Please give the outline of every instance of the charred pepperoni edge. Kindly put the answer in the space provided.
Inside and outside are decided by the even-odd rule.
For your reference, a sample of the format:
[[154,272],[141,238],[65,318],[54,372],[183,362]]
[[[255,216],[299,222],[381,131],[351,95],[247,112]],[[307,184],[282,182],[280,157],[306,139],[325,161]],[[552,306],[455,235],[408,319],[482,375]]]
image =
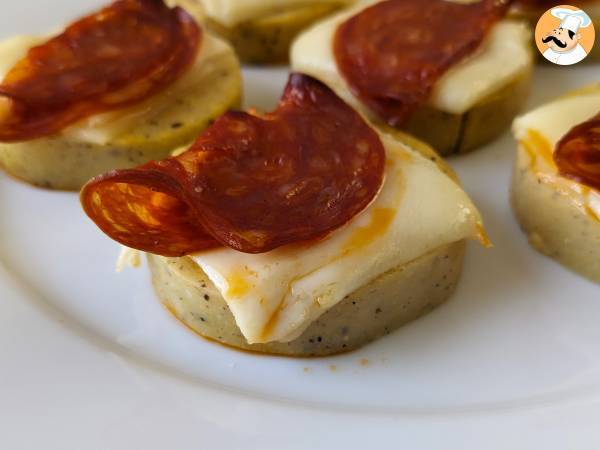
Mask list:
[[[61,34],[38,46],[31,48],[25,58],[20,61],[8,73],[0,85],[0,101],[8,99],[10,111],[0,123],[0,142],[12,142],[28,140],[55,134],[74,122],[92,115],[134,105],[160,92],[177,80],[192,65],[201,44],[202,31],[191,16],[179,7],[170,9],[160,0],[119,0],[101,11],[76,21]],[[108,71],[93,70],[94,63],[106,68],[104,56],[92,53],[100,45],[93,45],[94,33],[101,33],[111,26],[115,27],[114,36],[122,36],[125,23],[136,22],[136,28],[131,28],[131,33],[140,33],[140,28],[145,26],[155,31],[161,28],[162,36],[154,36],[158,40],[169,39],[170,47],[163,49],[160,56],[143,70],[131,73],[127,79],[111,80]],[[131,47],[121,42],[108,42],[108,47],[116,48],[121,52],[110,61],[113,66],[118,66],[120,61],[131,62]],[[89,55],[88,60],[79,59],[76,67],[63,68],[59,56],[65,52],[71,59],[66,62],[73,65],[73,54],[77,52],[78,57]],[[46,88],[45,102],[31,96],[32,86]],[[149,46],[148,51],[136,47],[137,54],[150,54],[155,45],[148,41],[138,39],[137,44]],[[77,86],[63,86],[67,77],[77,80]],[[104,84],[104,91],[98,92],[98,84]],[[48,86],[48,81],[53,79],[56,85]]]
[[[370,204],[381,188],[385,164],[385,150],[376,132],[351,108],[322,83],[305,75],[292,73],[277,110],[262,117],[241,112],[226,113],[202,134],[190,149],[178,156],[125,171],[117,170],[91,180],[82,190],[81,201],[85,212],[109,236],[126,246],[165,256],[179,256],[204,250],[218,244],[246,253],[262,253],[286,244],[322,238],[346,223]],[[157,208],[152,198],[154,193],[162,193],[166,199],[166,209]],[[146,189],[146,195],[140,195],[139,189]]]
[[[471,4],[461,4],[443,0],[429,0],[426,6],[422,0],[387,0],[366,8],[339,26],[334,37],[333,46],[335,59],[341,74],[348,84],[352,93],[390,126],[399,127],[405,123],[420,105],[426,102],[437,80],[449,69],[477,49],[494,23],[505,15],[512,0],[485,0]],[[411,36],[425,36],[430,35],[432,40],[427,45],[422,42],[408,42]],[[396,70],[391,70],[392,59],[398,61]],[[442,51],[441,47],[450,43],[454,45]]]
[[598,114],[587,121],[574,127],[557,143],[553,156],[560,175],[591,187],[600,190],[600,111]]

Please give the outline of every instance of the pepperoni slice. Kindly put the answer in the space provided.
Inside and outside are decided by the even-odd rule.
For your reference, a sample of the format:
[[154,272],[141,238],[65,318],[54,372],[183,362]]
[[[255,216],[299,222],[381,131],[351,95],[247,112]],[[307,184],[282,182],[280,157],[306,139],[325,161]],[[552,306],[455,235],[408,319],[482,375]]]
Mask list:
[[600,190],[600,112],[595,116],[585,122],[572,128],[558,143],[554,152],[554,160],[559,170],[560,175],[574,180],[587,185],[593,188]]
[[427,100],[436,81],[451,67],[473,53],[481,43],[491,26],[506,13],[510,0],[483,0],[477,3],[465,4],[443,0],[387,0],[365,9],[339,26],[334,37],[334,54],[339,69],[354,94],[382,119],[392,126],[401,126],[419,106]]
[[9,113],[0,115],[0,141],[9,142],[27,140],[58,133],[73,122],[91,115],[131,105],[150,97],[171,84],[193,63],[201,41],[201,31],[193,18],[180,8],[169,9],[161,0],[119,0],[108,7],[69,26],[64,32],[41,45],[31,48],[25,57],[10,70],[0,85],[0,109],[9,109]]
[[149,163],[136,169],[115,171],[91,180],[82,190],[81,201],[86,212],[106,234],[127,246],[165,256],[181,256],[221,244],[246,253],[265,252],[288,243],[320,238],[343,225],[369,205],[382,186],[385,161],[385,152],[379,137],[356,112],[319,81],[301,74],[292,74],[277,109],[263,116],[254,113],[228,112],[207,129],[185,153],[162,161]]

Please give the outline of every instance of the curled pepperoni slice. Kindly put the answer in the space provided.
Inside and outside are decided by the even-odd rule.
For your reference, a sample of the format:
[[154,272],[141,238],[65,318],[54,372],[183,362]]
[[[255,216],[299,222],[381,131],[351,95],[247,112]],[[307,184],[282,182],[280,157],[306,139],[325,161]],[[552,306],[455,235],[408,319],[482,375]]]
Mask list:
[[559,170],[560,175],[574,180],[587,185],[593,188],[600,190],[600,113],[589,120],[571,129],[558,143],[554,152],[554,160]]
[[319,81],[301,74],[292,74],[277,109],[263,116],[242,112],[228,112],[207,129],[185,153],[159,162],[152,162],[131,170],[114,171],[91,180],[82,190],[81,201],[86,212],[106,234],[127,246],[166,256],[180,256],[221,244],[246,253],[265,252],[288,243],[320,238],[343,225],[367,207],[379,191],[383,180],[385,153],[379,137],[356,112]]
[[334,37],[334,54],[339,69],[354,94],[382,119],[392,126],[401,126],[419,106],[427,100],[435,83],[447,70],[477,49],[493,24],[506,13],[510,0],[488,0],[467,4],[443,0],[387,0],[365,9],[339,26]]
[[180,8],[169,9],[161,0],[119,0],[108,7],[69,26],[64,32],[41,45],[31,48],[25,57],[10,70],[0,85],[0,109],[9,111],[0,115],[0,141],[8,142],[27,140],[54,134],[76,121],[91,115],[131,105],[157,93],[172,83],[193,63],[201,41],[201,31],[193,18]]
[[[163,163],[150,163],[140,169],[114,171],[94,179],[82,190],[81,201],[87,214],[95,221],[99,228],[115,240],[132,248],[165,256],[181,256],[191,252],[217,247],[219,243],[206,233],[195,217],[194,212],[182,199],[185,195],[176,179],[178,171],[182,168],[174,162]],[[159,169],[168,166],[172,170],[169,174]],[[182,171],[179,176],[186,176]]]

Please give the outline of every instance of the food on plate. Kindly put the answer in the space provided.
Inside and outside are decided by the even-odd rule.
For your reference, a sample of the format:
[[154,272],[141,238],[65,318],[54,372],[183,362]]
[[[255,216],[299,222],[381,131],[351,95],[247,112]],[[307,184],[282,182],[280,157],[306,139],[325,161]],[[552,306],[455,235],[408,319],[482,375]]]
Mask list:
[[81,200],[85,212],[108,236],[130,248],[147,252],[154,285],[161,299],[177,318],[201,335],[228,345],[260,352],[301,356],[333,354],[358,348],[432,309],[451,295],[461,274],[465,239],[484,239],[480,215],[449,169],[433,151],[413,138],[405,140],[375,129],[325,85],[307,75],[292,74],[277,109],[269,114],[228,112],[207,129],[188,150],[173,157],[134,169],[113,171],[92,180],[82,189]]
[[[523,19],[530,23],[531,27],[535,28],[538,21],[544,12],[562,4],[554,0],[516,0],[513,4],[510,12],[511,16],[519,19]],[[600,30],[600,0],[577,0],[562,3],[583,9],[590,17],[596,30]],[[589,62],[600,61],[600,45],[596,43],[584,61]]]
[[230,41],[242,61],[248,63],[279,63],[288,61],[289,45],[298,33],[318,20],[338,10],[355,2],[357,0],[200,0],[205,8],[208,26]]
[[0,43],[0,163],[9,174],[35,185],[56,189],[77,190],[91,177],[115,168],[133,167],[153,159],[165,158],[173,148],[189,143],[210,121],[238,103],[241,95],[241,79],[238,60],[230,46],[201,28],[193,17],[180,7],[169,7],[160,0],[120,0],[105,8],[71,24],[64,31],[40,37],[18,36]]
[[308,74],[324,82],[346,101],[376,124],[384,123],[405,130],[426,141],[443,155],[470,151],[491,140],[508,127],[526,97],[529,87],[532,63],[531,33],[523,23],[503,19],[508,7],[508,2],[489,0],[466,4],[454,1],[434,0],[428,2],[425,9],[422,0],[390,0],[364,3],[332,16],[302,33],[292,45],[291,63],[294,70]]
[[600,84],[580,90],[542,106],[516,119],[512,129],[518,142],[517,158],[512,181],[512,205],[517,218],[533,247],[575,271],[600,283]]

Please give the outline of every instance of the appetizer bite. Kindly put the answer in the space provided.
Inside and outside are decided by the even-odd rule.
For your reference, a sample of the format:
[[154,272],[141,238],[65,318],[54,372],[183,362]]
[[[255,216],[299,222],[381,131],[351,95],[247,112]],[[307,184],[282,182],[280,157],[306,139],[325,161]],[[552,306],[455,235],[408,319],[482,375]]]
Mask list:
[[[555,0],[516,0],[513,4],[510,12],[512,17],[526,20],[534,29],[541,15],[546,11],[561,4]],[[578,7],[584,10],[590,17],[596,30],[600,30],[600,0],[577,0],[575,1],[562,2],[569,5]],[[596,43],[584,61],[589,62],[600,61],[600,45]]]
[[502,0],[483,0],[468,4],[447,0],[430,0],[425,6],[422,0],[388,0],[379,2],[370,1],[340,13],[316,25],[299,36],[292,46],[291,61],[294,70],[309,74],[324,82],[345,100],[377,125],[383,123],[409,132],[429,143],[442,155],[470,151],[491,140],[509,126],[528,93],[532,63],[530,32],[524,24],[504,19],[509,3]]
[[358,348],[432,309],[451,295],[461,274],[465,239],[483,238],[480,214],[447,168],[441,170],[435,153],[412,138],[405,142],[371,128],[366,121],[324,84],[306,75],[292,74],[277,109],[269,114],[229,112],[217,119],[185,153],[133,169],[113,171],[92,180],[81,190],[81,203],[88,216],[110,237],[129,248],[147,252],[154,286],[161,300],[176,317],[200,335],[231,346],[259,352],[301,356],[334,354]]
[[355,2],[357,0],[200,0],[204,7],[207,17],[207,25],[231,42],[241,60],[247,63],[261,64],[268,63],[280,63],[288,61],[288,56],[290,44],[299,32],[316,21],[341,8]]
[[170,8],[160,0],[120,0],[98,12],[75,22],[58,34],[40,37],[19,36],[0,43],[0,164],[9,174],[35,185],[54,189],[77,190],[91,177],[115,168],[133,167],[153,159],[165,158],[173,148],[191,142],[210,121],[238,103],[241,95],[241,79],[238,60],[230,46],[201,28],[192,16],[180,7]]
[[513,132],[519,144],[512,182],[512,205],[517,218],[533,247],[573,270],[595,281],[600,283],[600,84],[573,93],[536,109],[516,119],[513,126]]

